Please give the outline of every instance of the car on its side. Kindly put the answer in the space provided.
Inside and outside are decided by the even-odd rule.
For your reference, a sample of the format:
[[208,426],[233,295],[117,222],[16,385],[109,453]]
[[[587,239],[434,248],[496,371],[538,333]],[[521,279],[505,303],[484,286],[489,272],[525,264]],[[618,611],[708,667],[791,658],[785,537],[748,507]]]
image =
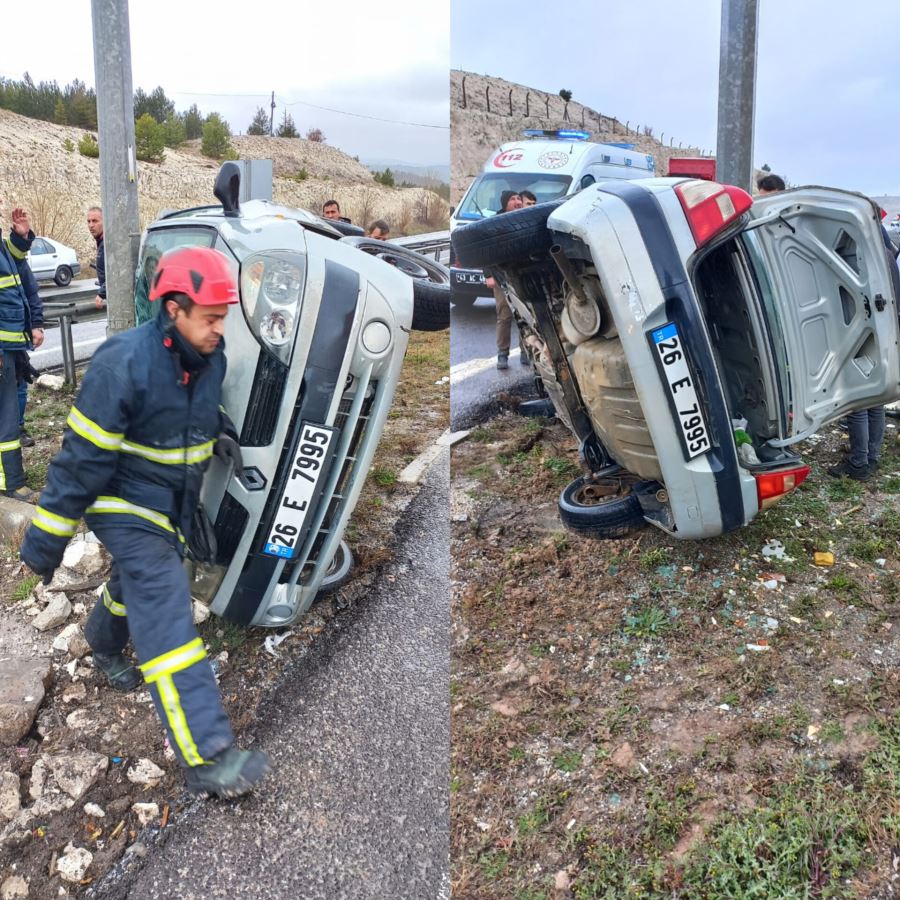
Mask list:
[[37,236],[33,242],[28,257],[28,263],[37,281],[53,281],[59,286],[63,287],[68,285],[81,270],[76,251],[56,240],[41,236]]
[[615,537],[648,521],[677,538],[706,538],[739,528],[800,484],[811,471],[794,449],[798,443],[845,414],[900,398],[900,277],[875,204],[863,195],[821,187],[802,187],[754,199],[738,188],[698,179],[654,178],[594,184],[573,197],[458,228],[453,234],[454,251],[463,264],[488,268],[504,283],[540,376],[559,416],[579,439],[587,472],[564,489],[558,503],[563,524],[582,535]]
[[448,271],[438,263],[396,245],[346,235],[321,217],[264,200],[240,201],[240,171],[234,163],[224,163],[215,184],[220,205],[167,213],[151,224],[142,236],[138,273],[149,271],[165,250],[201,244],[224,252],[239,284],[240,308],[226,318],[225,339],[228,368],[223,388],[223,405],[239,433],[244,471],[234,473],[214,457],[204,482],[201,520],[191,544],[192,594],[218,615],[239,623],[278,627],[292,623],[310,606],[319,590],[337,586],[349,573],[353,559],[342,535],[363,487],[397,387],[410,329],[443,330],[449,326]]

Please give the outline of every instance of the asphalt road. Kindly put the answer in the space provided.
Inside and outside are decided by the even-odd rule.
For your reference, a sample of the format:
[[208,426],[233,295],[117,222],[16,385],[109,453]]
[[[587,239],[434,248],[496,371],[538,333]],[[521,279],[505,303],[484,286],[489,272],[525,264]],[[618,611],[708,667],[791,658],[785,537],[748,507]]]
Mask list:
[[[73,345],[76,363],[89,359],[100,344],[106,340],[106,319],[75,323],[72,326]],[[41,348],[29,353],[31,364],[37,369],[43,371],[59,367],[63,365],[59,326],[48,326],[45,330],[45,340]]]
[[323,900],[369,898],[449,898],[449,593],[448,456],[445,451],[430,468],[419,494],[400,519],[395,559],[368,600],[340,619],[339,628],[324,631],[311,653],[286,672],[267,711],[260,718],[255,746],[268,751],[274,770],[258,794],[232,803],[201,801],[171,832],[162,847],[149,851],[142,869],[90,893],[108,900],[234,900]]
[[493,298],[479,298],[472,307],[451,306],[451,426],[454,431],[470,427],[497,408],[497,396],[504,393],[525,396],[532,396],[532,367],[520,365],[517,328],[512,328],[512,350],[507,371],[496,370],[495,305]]

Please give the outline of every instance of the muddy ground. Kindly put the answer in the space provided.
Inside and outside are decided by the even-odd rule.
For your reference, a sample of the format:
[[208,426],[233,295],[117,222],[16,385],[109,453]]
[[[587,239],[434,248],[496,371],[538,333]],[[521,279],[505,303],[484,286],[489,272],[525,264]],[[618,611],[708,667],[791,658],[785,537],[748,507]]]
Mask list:
[[[452,454],[453,569],[451,850],[454,898],[716,898],[895,897],[900,891],[900,455],[896,426],[889,428],[880,475],[870,485],[829,478],[824,469],[838,459],[844,438],[835,427],[800,449],[813,470],[806,484],[737,533],[701,542],[678,542],[650,527],[617,541],[589,541],[564,532],[556,515],[556,497],[580,469],[573,440],[556,421],[530,420],[506,413],[475,430]],[[765,557],[761,548],[774,538],[784,543],[785,559]],[[814,552],[833,552],[834,566],[815,566]]]
[[[33,765],[41,755],[87,750],[109,757],[107,773],[71,808],[36,820],[29,831],[11,837],[0,849],[0,885],[15,874],[27,879],[30,898],[80,897],[126,853],[146,854],[152,845],[146,835],[176,821],[189,800],[146,689],[124,696],[111,690],[86,659],[74,664],[66,651],[53,651],[54,678],[31,732],[15,746],[0,749],[3,771],[13,771],[20,777],[22,806],[32,805],[29,793]],[[320,599],[271,654],[263,645],[271,630],[237,626],[212,617],[199,627],[217,671],[226,710],[242,745],[252,742],[256,709],[293,660],[306,652],[311,641],[353,604],[365,601],[367,590],[390,555],[394,524],[416,488],[396,483],[397,473],[447,428],[449,417],[449,383],[442,380],[450,368],[447,331],[429,334],[414,332],[411,337],[401,382],[367,485],[346,533],[357,562],[352,580],[336,594]],[[36,581],[19,562],[15,545],[0,547],[0,649],[17,643],[40,654],[61,629],[40,635],[30,624],[27,600]],[[38,443],[24,453],[30,485],[39,489],[45,479],[47,463],[59,445],[72,394],[33,389],[26,424]],[[60,877],[55,863],[69,845],[91,851],[93,860],[80,884],[70,884]],[[159,782],[150,788],[129,782],[126,772],[145,757],[165,772]],[[94,591],[70,596],[76,610],[67,622],[83,622],[94,600]],[[160,812],[143,833],[133,803],[157,803]],[[85,812],[84,804],[95,804],[106,814],[102,817]]]

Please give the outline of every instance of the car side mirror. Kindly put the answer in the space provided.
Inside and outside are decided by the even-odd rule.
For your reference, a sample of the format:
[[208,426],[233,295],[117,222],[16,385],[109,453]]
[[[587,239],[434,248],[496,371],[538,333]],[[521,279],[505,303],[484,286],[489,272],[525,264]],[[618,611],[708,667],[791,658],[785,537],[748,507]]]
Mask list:
[[239,166],[233,160],[223,163],[216,177],[213,194],[222,203],[224,215],[228,217],[239,217],[240,213],[239,203],[241,171]]

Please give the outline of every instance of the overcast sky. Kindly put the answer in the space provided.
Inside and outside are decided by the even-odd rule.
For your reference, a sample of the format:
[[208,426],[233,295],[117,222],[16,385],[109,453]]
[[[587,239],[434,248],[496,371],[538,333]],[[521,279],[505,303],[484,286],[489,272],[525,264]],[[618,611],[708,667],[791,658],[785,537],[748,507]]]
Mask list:
[[[623,121],[652,126],[656,134],[714,151],[716,134],[721,0],[642,0],[638,4],[609,0],[572,0],[556,6],[544,3],[486,4],[477,0],[453,0],[451,7],[451,66],[500,77],[553,93],[570,88],[576,100]],[[760,0],[754,162],[759,167],[765,163],[795,184],[815,183],[858,190],[871,195],[900,195],[900,6],[897,0]]]
[[[181,111],[195,102],[204,113],[215,110],[226,116],[235,132],[245,132],[258,105],[269,109],[271,90],[276,91],[276,124],[286,105],[302,135],[310,126],[323,129],[330,144],[353,155],[401,160],[424,165],[448,164],[449,2],[441,0],[426,5],[408,0],[393,0],[388,7],[361,0],[281,2],[262,0],[236,4],[197,0],[130,0],[133,85],[149,92],[160,84]],[[27,70],[35,81],[54,79],[62,85],[78,78],[94,86],[94,66],[90,0],[44,0],[38,5],[6,12],[0,75],[19,79]],[[369,116],[436,127],[385,123],[316,109],[297,101]]]

